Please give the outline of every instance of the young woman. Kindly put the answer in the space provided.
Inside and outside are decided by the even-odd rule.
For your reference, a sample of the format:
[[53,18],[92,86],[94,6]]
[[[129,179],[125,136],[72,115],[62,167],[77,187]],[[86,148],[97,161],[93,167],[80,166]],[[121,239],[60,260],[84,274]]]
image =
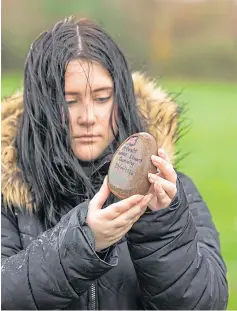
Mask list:
[[[3,103],[2,116],[2,309],[189,309],[226,309],[228,295],[225,265],[221,256],[218,235],[207,207],[192,180],[174,168],[174,144],[177,139],[178,109],[168,96],[138,72],[132,76],[122,52],[111,38],[98,26],[87,20],[76,21],[70,18],[59,22],[51,29],[43,33],[32,45],[26,60],[23,95],[12,97]],[[106,177],[111,159],[118,146],[132,133],[147,131],[155,136],[159,144],[158,156],[152,156],[152,161],[160,172],[149,176],[151,186],[149,195],[135,195],[125,200],[118,200],[110,193]]]

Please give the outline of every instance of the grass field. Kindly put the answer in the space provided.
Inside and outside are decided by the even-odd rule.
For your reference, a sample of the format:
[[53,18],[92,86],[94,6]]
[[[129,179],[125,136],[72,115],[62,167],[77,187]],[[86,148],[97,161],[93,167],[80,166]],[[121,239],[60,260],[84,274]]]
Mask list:
[[180,142],[180,148],[190,153],[188,157],[182,162],[181,169],[190,176],[191,176],[198,187],[212,214],[215,223],[220,234],[221,246],[223,256],[227,265],[230,296],[229,300],[228,309],[237,309],[237,120],[237,87],[236,85],[183,81],[161,81],[161,84],[169,91],[182,92],[180,99],[188,103],[188,116],[191,120],[191,128],[189,132]]
[[[188,107],[189,111],[187,115],[191,121],[191,128],[189,132],[180,142],[179,146],[185,152],[191,152],[181,163],[180,169],[194,180],[211,211],[215,223],[220,234],[222,253],[227,265],[228,273],[229,290],[230,294],[229,300],[228,309],[237,309],[237,86],[233,84],[210,83],[178,80],[170,81],[163,80],[160,85],[170,92],[182,92],[179,99],[188,103]],[[3,76],[2,85],[2,97],[10,94],[21,85],[19,75]]]

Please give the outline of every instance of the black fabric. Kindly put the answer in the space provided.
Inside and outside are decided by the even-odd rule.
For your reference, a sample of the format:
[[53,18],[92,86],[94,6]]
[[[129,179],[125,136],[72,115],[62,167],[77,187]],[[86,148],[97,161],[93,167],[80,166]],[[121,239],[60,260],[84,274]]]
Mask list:
[[17,309],[88,309],[91,304],[91,300],[93,289],[96,297],[96,308],[103,309],[226,309],[228,294],[225,265],[220,254],[219,238],[207,207],[191,179],[180,173],[177,184],[178,193],[168,208],[155,212],[145,213],[136,223],[124,239],[107,250],[106,257],[96,253],[94,249],[94,238],[92,232],[86,223],[88,201],[82,202],[65,215],[55,227],[46,231],[35,214],[32,215],[25,210],[16,208],[12,212],[2,205],[2,309],[12,310]]

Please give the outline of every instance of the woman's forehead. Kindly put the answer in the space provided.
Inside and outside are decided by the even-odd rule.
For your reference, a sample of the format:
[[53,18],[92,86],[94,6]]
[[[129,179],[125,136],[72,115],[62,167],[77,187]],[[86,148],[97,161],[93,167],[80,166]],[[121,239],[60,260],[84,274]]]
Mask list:
[[112,87],[113,85],[112,79],[108,71],[99,63],[94,61],[80,60],[72,60],[68,65],[66,70],[65,77],[65,92],[68,88],[70,89],[75,87],[79,88],[80,87],[85,87],[89,83],[91,87],[95,88],[104,87]]

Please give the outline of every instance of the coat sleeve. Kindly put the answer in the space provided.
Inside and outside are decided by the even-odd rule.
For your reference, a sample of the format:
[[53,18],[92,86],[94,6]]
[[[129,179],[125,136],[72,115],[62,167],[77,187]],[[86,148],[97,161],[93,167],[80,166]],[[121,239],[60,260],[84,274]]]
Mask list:
[[226,277],[226,268],[220,253],[219,237],[212,220],[208,209],[197,189],[191,179],[182,174],[178,174],[177,188],[178,192],[168,208],[155,212],[145,213],[133,227],[128,236],[128,243],[131,256],[135,267],[139,282],[141,291],[144,309],[225,309],[227,305],[228,295],[228,289]]
[[73,209],[66,215],[61,220],[55,227],[43,233],[24,250],[22,250],[17,223],[14,216],[3,208],[2,211],[2,237],[1,241],[2,259],[2,309],[16,310],[23,309],[63,309],[74,299],[76,299],[87,290],[93,281],[117,265],[117,256],[115,248],[111,247],[106,262],[100,259],[94,251],[94,241],[92,233],[85,221],[87,212],[88,203],[84,202]]

